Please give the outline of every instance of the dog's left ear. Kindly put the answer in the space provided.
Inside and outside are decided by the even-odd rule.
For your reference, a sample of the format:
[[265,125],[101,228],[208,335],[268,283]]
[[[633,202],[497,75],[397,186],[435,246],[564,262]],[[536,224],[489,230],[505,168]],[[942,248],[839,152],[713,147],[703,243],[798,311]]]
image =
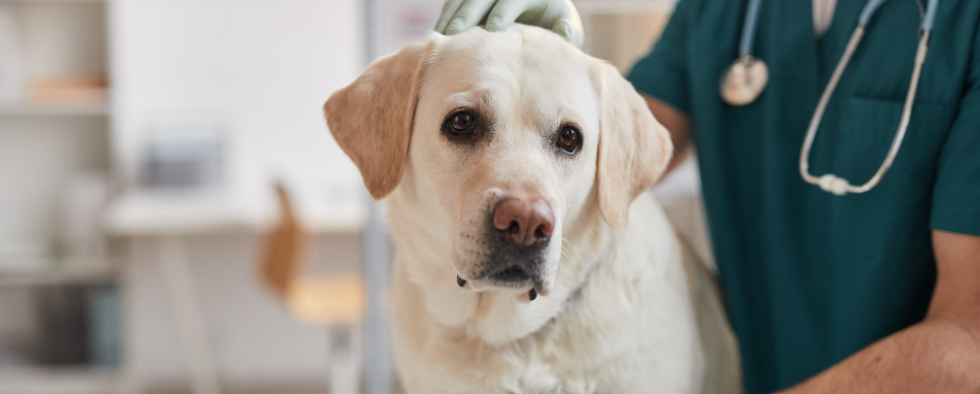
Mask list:
[[344,152],[351,158],[360,171],[366,187],[374,199],[381,199],[389,195],[399,184],[408,151],[420,80],[436,41],[431,41],[410,44],[397,53],[380,58],[367,67],[365,72],[350,85],[334,93],[324,105],[328,126],[335,139]]
[[597,61],[591,76],[599,94],[601,112],[597,170],[598,199],[601,213],[608,224],[619,229],[626,227],[629,205],[638,195],[651,186],[661,177],[672,156],[673,147],[669,133],[653,116],[645,101],[614,67],[604,62]]

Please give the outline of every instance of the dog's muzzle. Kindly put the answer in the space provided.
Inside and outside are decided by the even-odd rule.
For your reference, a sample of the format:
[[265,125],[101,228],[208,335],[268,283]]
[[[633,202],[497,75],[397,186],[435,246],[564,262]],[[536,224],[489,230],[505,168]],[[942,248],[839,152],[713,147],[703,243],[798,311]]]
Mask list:
[[[534,300],[543,285],[543,276],[545,272],[546,257],[544,251],[548,245],[555,227],[555,219],[553,211],[549,203],[543,199],[537,198],[506,197],[498,201],[489,216],[487,233],[488,241],[486,260],[476,279],[493,286],[509,288],[526,288],[529,284],[533,286],[529,293],[530,300]],[[457,276],[457,282],[462,288],[467,282]]]

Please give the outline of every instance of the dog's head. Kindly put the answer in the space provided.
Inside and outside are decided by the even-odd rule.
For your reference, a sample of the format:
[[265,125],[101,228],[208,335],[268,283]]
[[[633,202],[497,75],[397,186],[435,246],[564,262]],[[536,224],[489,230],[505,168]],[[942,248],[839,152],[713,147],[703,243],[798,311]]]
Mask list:
[[444,244],[460,284],[477,291],[491,289],[546,296],[553,287],[562,250],[563,234],[581,227],[601,225],[600,215],[611,227],[624,228],[630,202],[660,176],[673,149],[667,131],[654,119],[643,100],[612,66],[588,56],[547,30],[517,25],[503,33],[489,33],[477,28],[453,37],[434,35],[429,42],[414,44],[397,53],[377,60],[351,85],[335,93],[325,105],[329,127],[340,146],[357,165],[373,198],[382,199],[397,189],[400,198],[411,201],[410,206],[419,234],[428,234]]

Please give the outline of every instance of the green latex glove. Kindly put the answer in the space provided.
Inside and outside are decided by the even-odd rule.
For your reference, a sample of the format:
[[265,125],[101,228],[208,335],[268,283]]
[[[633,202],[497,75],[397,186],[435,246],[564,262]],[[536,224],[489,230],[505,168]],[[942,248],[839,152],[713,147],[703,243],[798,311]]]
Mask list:
[[447,0],[435,28],[436,32],[448,35],[453,35],[469,29],[485,21],[485,29],[492,32],[505,30],[515,22],[528,25],[532,25],[552,30],[577,47],[581,47],[583,36],[583,30],[581,18],[570,0]]

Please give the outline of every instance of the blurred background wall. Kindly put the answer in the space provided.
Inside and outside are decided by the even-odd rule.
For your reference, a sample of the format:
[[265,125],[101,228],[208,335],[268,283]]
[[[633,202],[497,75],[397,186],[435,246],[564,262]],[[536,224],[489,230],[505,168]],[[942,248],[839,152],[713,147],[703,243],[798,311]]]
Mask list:
[[[275,222],[278,207],[272,184],[286,185],[315,246],[305,275],[338,278],[360,277],[364,271],[363,232],[370,211],[356,169],[333,142],[323,120],[321,106],[330,93],[352,81],[372,58],[394,51],[429,32],[442,8],[439,0],[0,0],[0,393],[304,393],[380,391],[363,380],[378,363],[362,365],[363,351],[378,342],[364,331],[364,321],[310,320],[282,303],[259,281],[257,264],[264,249],[263,236]],[[673,0],[576,0],[586,26],[585,51],[608,60],[624,71],[655,42],[673,7]],[[692,161],[657,188],[672,218],[708,255],[698,192],[697,170]],[[340,295],[337,302],[359,298]]]

